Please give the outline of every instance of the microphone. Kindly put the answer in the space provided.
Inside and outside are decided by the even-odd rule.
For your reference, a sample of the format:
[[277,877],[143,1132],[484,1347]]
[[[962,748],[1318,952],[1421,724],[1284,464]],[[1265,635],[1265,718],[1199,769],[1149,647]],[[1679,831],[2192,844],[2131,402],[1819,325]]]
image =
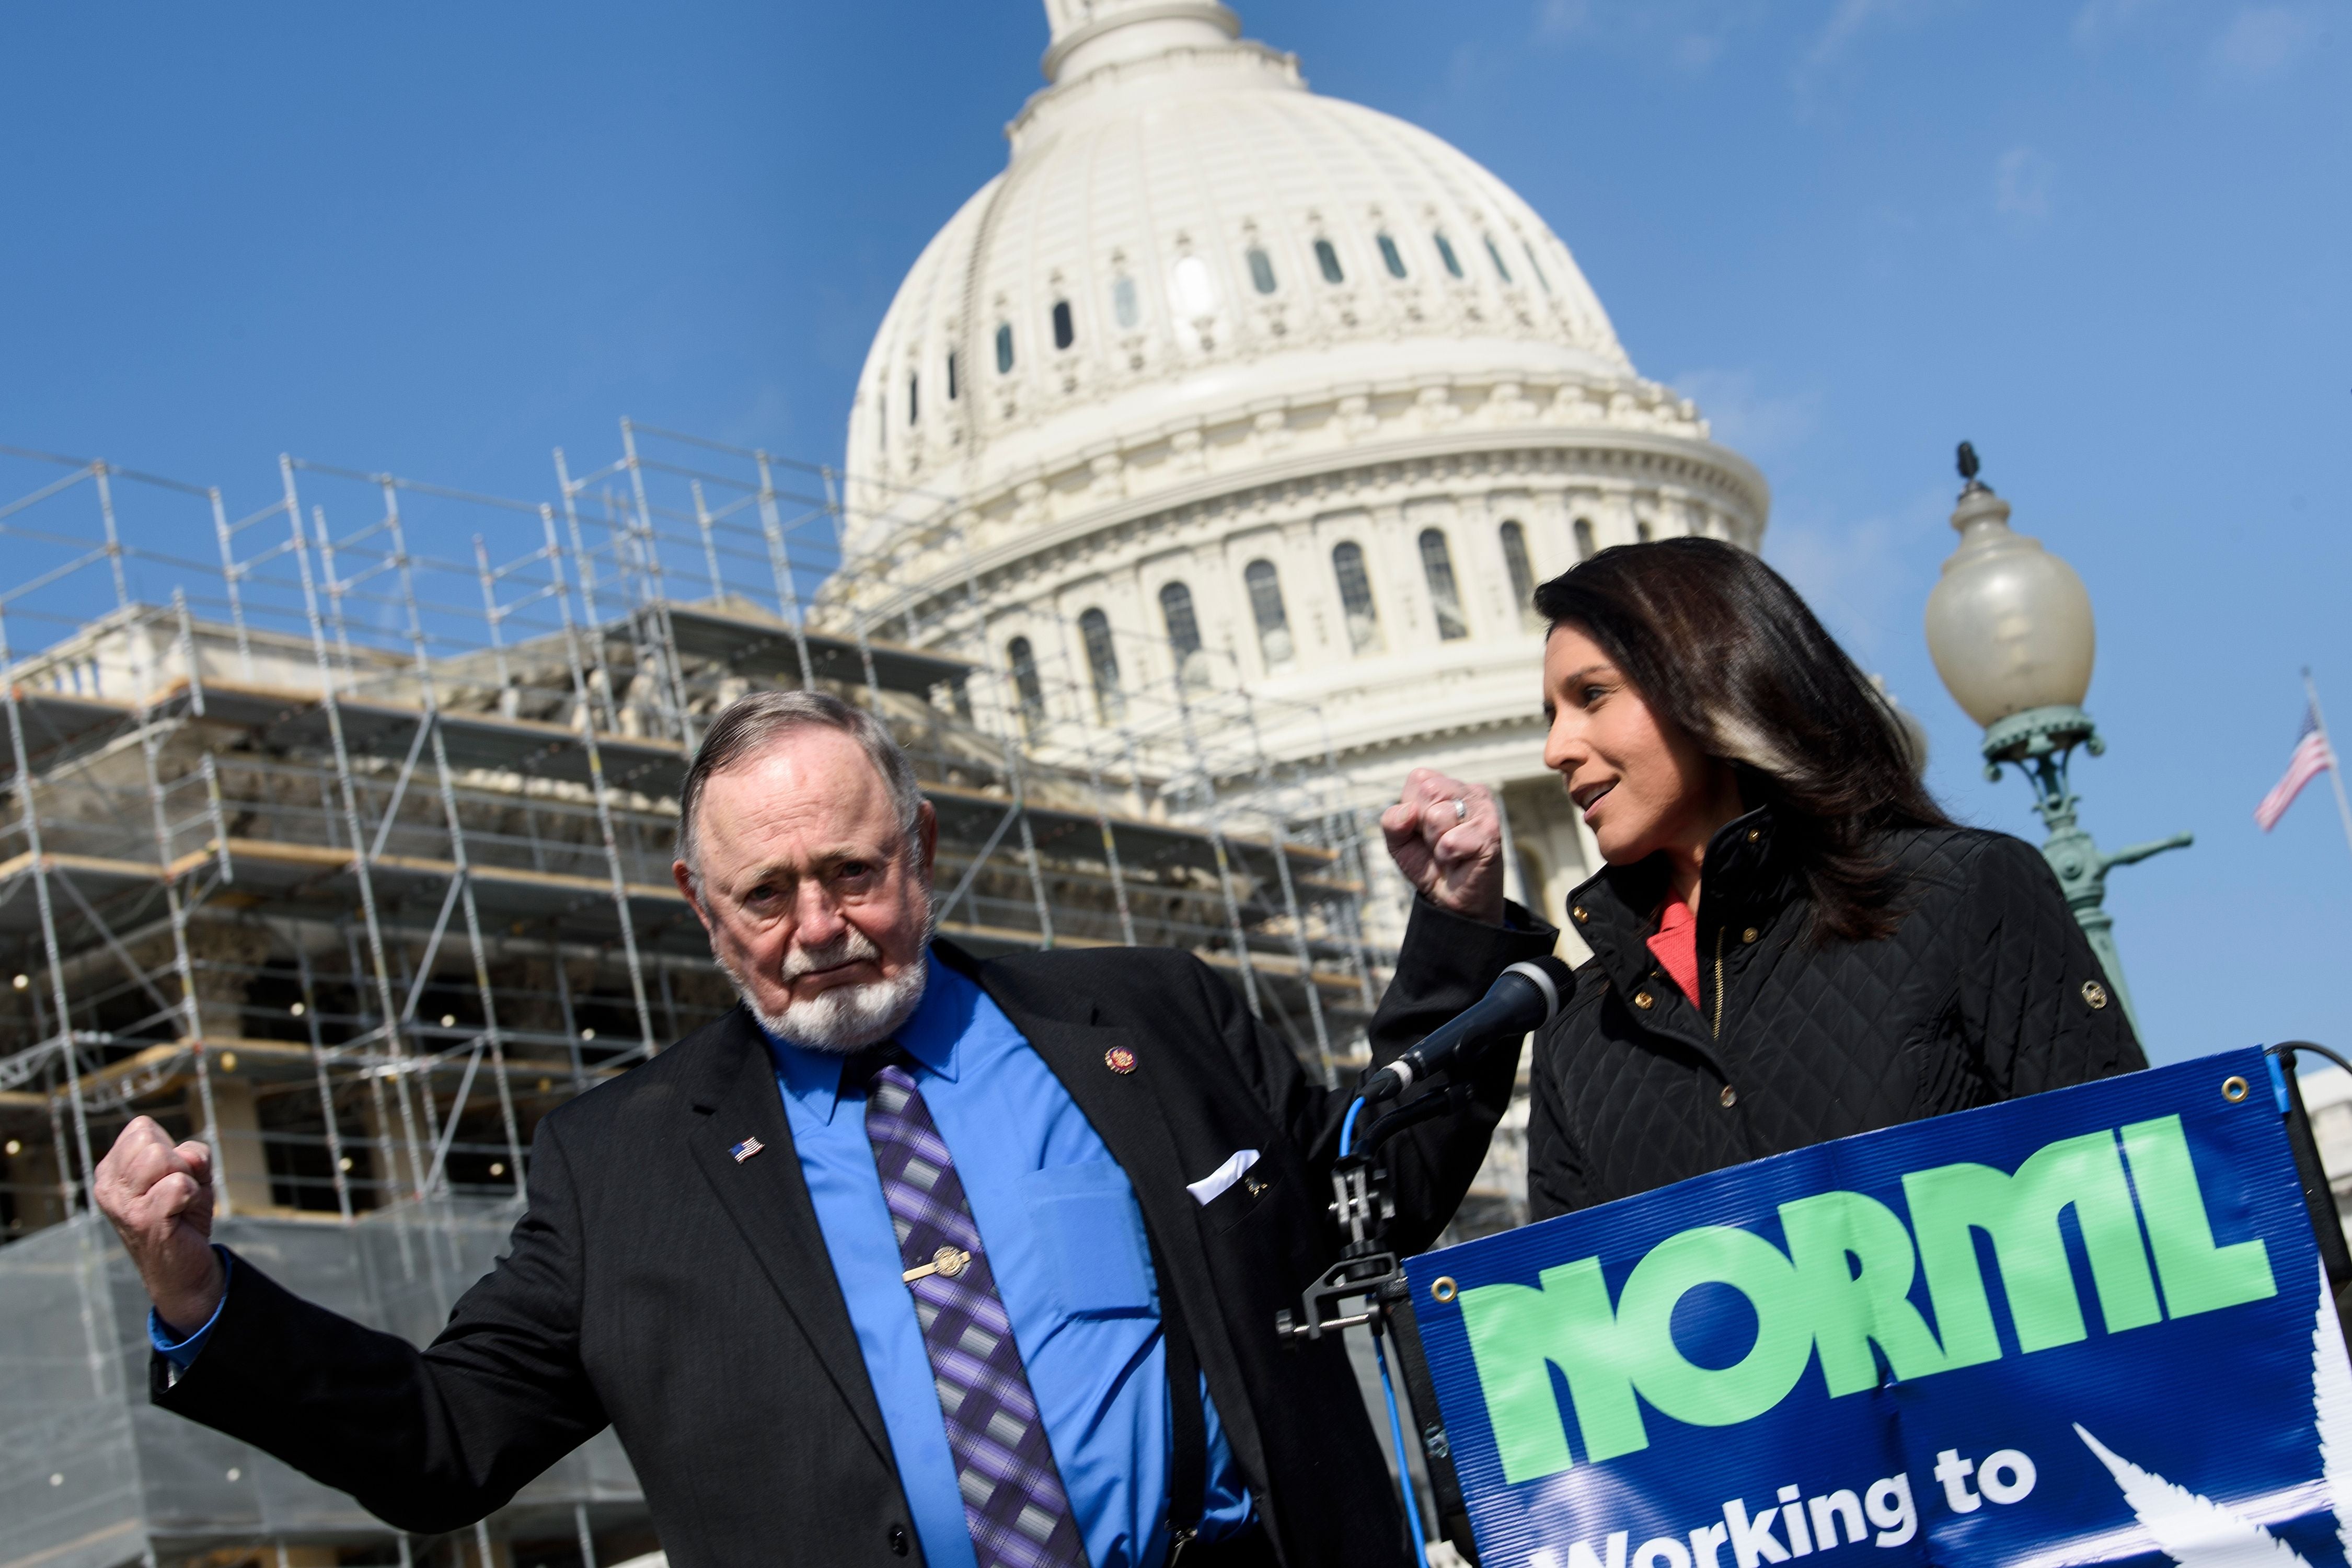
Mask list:
[[1369,1103],[1398,1095],[1461,1055],[1471,1055],[1495,1040],[1522,1037],[1552,1019],[1574,984],[1572,970],[1559,959],[1549,956],[1509,965],[1478,1003],[1426,1036],[1420,1043],[1370,1077],[1360,1090],[1360,1098]]

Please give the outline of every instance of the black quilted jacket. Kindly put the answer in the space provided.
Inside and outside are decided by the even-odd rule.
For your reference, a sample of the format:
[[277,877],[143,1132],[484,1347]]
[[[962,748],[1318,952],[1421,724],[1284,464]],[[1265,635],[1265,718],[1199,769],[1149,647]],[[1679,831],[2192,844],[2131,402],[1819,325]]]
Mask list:
[[1770,812],[1759,809],[1725,827],[1705,855],[1697,924],[1701,1006],[1689,1002],[1647,949],[1667,887],[1659,863],[1608,868],[1571,894],[1569,918],[1594,952],[1571,1000],[1537,1038],[1528,1147],[1530,1217],[1543,1219],[1739,1163],[1859,1132],[2132,1070],[2147,1065],[2128,1023],[2040,852],[2014,837],[1957,827],[1889,832],[1882,852],[1906,880],[1899,928],[1885,940],[1811,942],[1810,896],[1776,846]]

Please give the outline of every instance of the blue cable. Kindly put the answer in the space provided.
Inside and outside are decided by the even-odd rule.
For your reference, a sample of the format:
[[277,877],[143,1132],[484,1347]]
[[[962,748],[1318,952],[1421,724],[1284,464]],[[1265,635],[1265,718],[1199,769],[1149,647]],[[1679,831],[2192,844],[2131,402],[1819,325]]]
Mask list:
[[[1381,1382],[1406,1515],[1418,1568],[1429,1568],[1421,1519],[1410,1471],[1408,1454],[1381,1334],[1374,1332],[1371,1338]],[[1350,1104],[1343,1122],[1339,1155],[1345,1159],[1352,1150],[1355,1121],[1366,1104],[1360,1097]]]
[[1372,1336],[1392,1438],[1404,1508],[1416,1561],[1421,1568],[1429,1568],[1423,1526],[1411,1475],[1407,1450],[1381,1335],[1376,1332]]
[[1360,1097],[1352,1101],[1345,1116],[1339,1152],[1340,1158],[1346,1158],[1351,1152],[1354,1128],[1357,1117],[1365,1109],[1365,1102]]

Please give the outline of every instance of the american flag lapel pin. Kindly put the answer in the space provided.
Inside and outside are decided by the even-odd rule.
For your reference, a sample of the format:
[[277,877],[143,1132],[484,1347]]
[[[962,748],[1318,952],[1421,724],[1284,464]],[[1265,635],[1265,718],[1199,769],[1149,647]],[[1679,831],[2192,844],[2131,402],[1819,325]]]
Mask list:
[[755,1137],[744,1140],[733,1145],[729,1152],[739,1165],[762,1151],[764,1144]]

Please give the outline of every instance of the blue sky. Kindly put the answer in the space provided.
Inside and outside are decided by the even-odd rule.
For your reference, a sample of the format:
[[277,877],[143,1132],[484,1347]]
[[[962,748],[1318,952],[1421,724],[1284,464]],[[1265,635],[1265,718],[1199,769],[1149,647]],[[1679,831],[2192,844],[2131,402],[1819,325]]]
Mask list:
[[[2028,832],[2024,786],[1982,781],[1969,724],[1937,683],[1920,637],[1921,605],[1949,545],[1952,444],[1973,438],[2017,522],[2076,564],[2099,610],[2101,665],[2089,699],[2112,750],[2077,767],[2087,825],[2109,846],[2192,828],[2198,847],[2116,874],[2109,900],[2153,1052],[2162,1060],[2296,1034],[2351,1046],[2352,855],[2322,784],[2267,837],[2249,813],[2287,760],[2311,664],[2352,746],[2352,559],[2342,473],[2352,429],[2352,5],[2150,0],[1265,0],[1242,7],[1248,33],[1298,53],[1314,87],[1407,117],[1454,141],[1520,190],[1576,252],[1640,369],[1691,394],[1776,489],[1767,553],[1930,728],[1933,785],[1964,820]],[[225,486],[233,511],[272,500],[278,451],[534,499],[550,491],[548,448],[609,457],[618,415],[833,461],[866,340],[920,244],[1003,159],[1001,128],[1038,80],[1042,7],[992,5],[14,8],[0,24],[0,439]]]

